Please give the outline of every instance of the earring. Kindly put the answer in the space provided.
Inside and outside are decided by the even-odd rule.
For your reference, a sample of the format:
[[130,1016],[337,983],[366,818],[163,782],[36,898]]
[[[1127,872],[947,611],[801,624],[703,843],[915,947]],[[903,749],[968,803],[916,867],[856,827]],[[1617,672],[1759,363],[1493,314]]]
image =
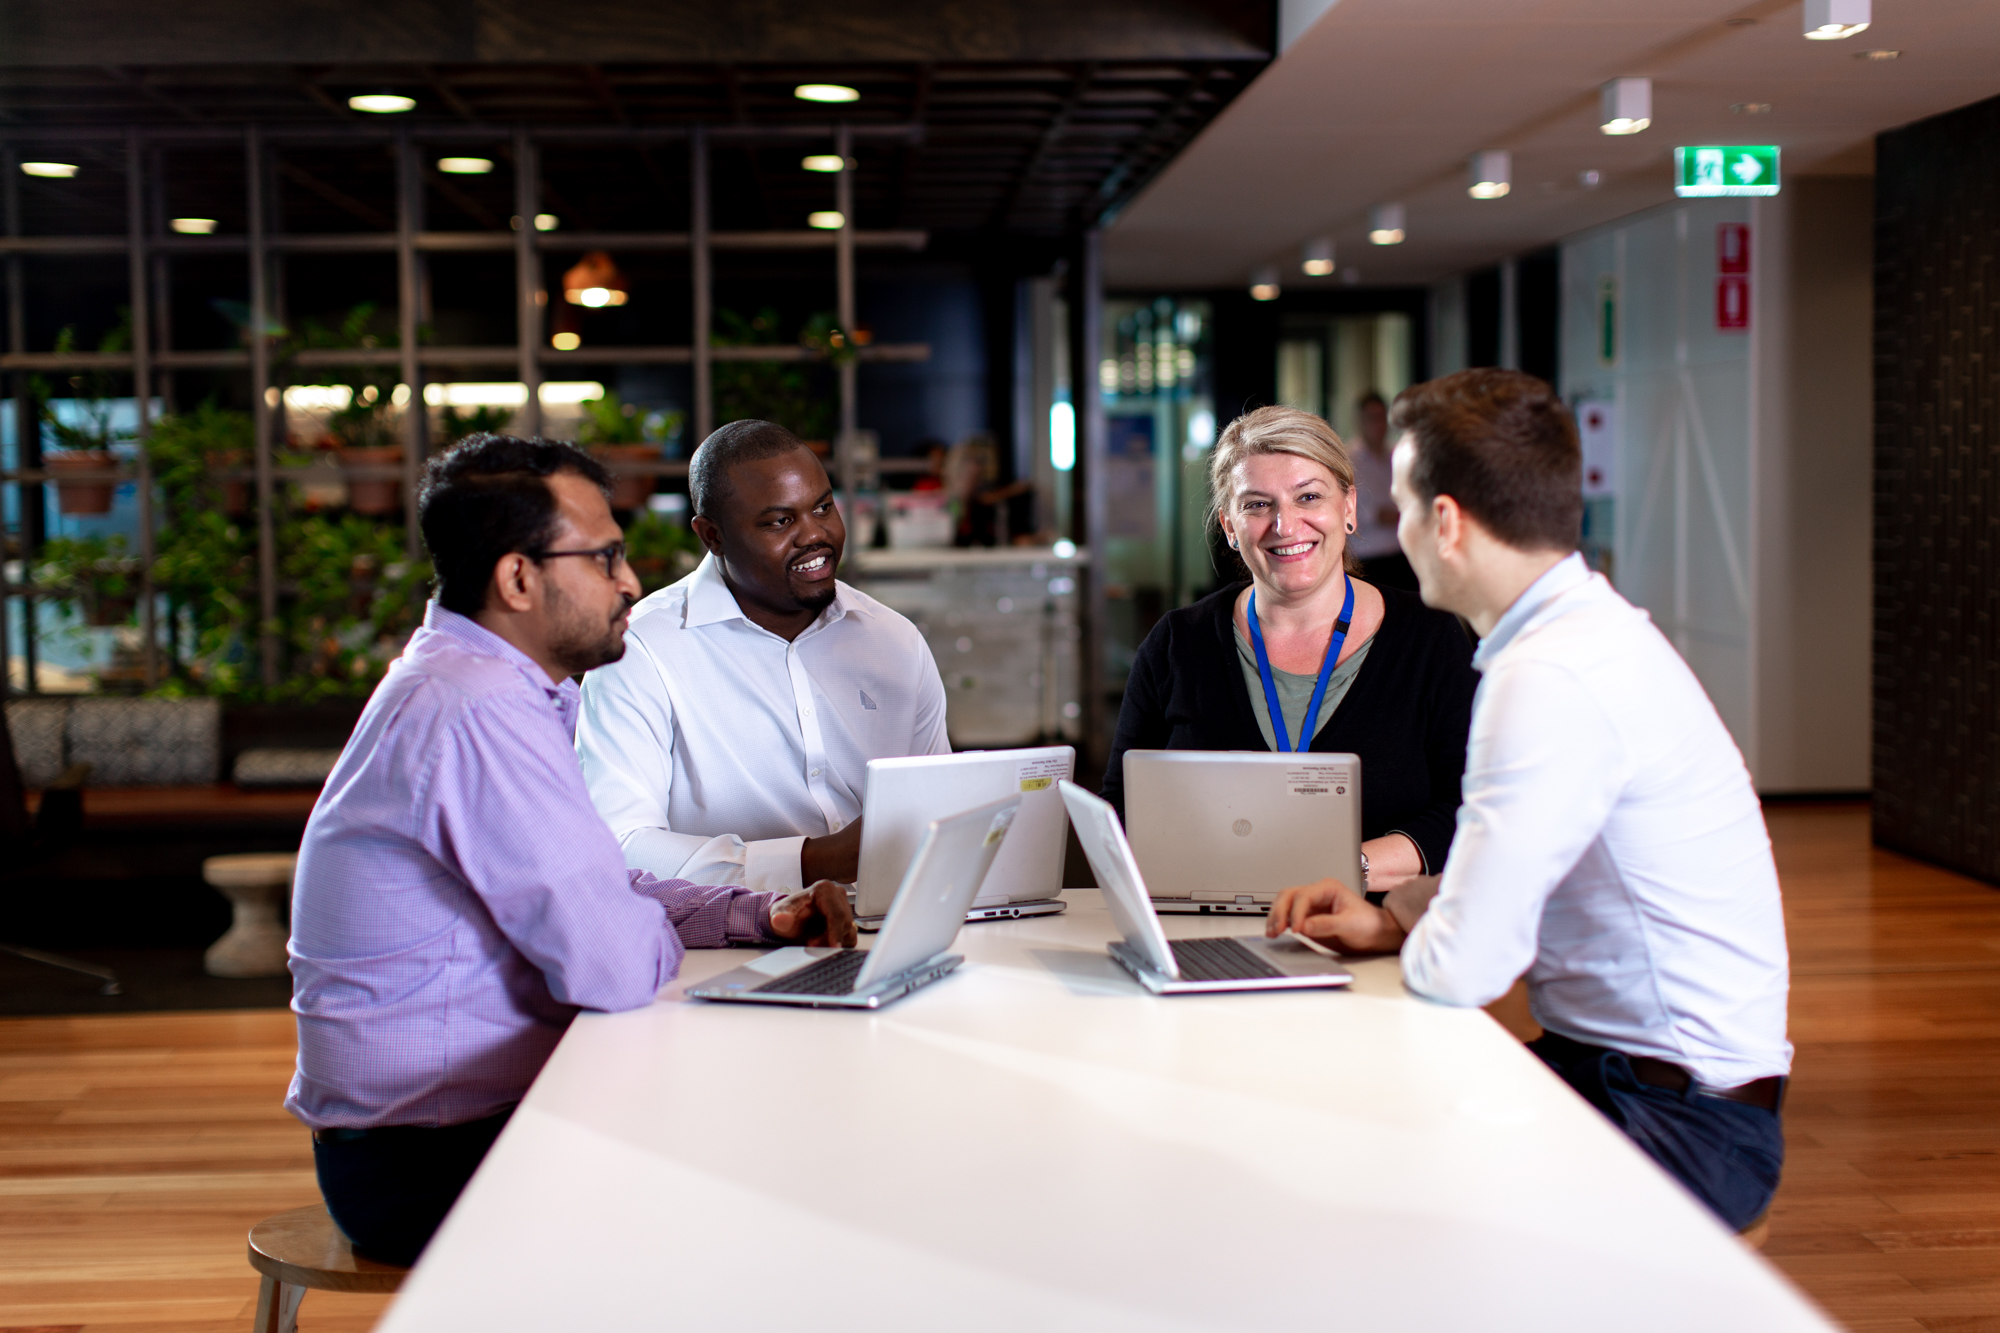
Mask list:
[[1236,539],[1231,539],[1228,544],[1232,550],[1239,550],[1240,548]]
[[1346,525],[1346,533],[1353,534],[1356,530],[1356,525],[1352,522],[1348,522]]

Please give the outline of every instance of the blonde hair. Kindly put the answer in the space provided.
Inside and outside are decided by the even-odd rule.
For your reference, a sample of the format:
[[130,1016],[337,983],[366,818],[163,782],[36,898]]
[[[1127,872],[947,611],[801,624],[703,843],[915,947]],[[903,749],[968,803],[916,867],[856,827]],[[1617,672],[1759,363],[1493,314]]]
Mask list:
[[[1236,497],[1236,471],[1250,456],[1289,453],[1328,469],[1345,494],[1351,494],[1357,485],[1350,450],[1323,418],[1301,410],[1270,405],[1239,416],[1222,431],[1209,460],[1210,499],[1208,521],[1212,529],[1220,533],[1222,515]],[[1348,573],[1360,573],[1360,565],[1349,544],[1344,545],[1344,559]]]

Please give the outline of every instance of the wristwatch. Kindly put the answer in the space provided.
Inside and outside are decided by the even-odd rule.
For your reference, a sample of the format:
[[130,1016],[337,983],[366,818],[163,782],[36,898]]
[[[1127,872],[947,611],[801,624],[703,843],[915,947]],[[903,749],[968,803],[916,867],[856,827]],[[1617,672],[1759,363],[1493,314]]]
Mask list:
[[1365,851],[1358,852],[1361,872],[1362,887],[1365,892],[1370,874],[1370,863]]
[[1362,875],[1362,896],[1370,906],[1382,907],[1386,899],[1387,891],[1373,891],[1368,889],[1370,870],[1369,860],[1365,852],[1360,852],[1359,856]]

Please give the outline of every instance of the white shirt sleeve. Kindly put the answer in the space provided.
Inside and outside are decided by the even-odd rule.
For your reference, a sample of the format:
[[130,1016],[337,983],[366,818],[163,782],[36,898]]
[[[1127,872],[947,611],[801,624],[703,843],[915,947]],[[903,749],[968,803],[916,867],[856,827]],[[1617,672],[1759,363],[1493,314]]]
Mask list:
[[1631,776],[1627,748],[1601,706],[1567,671],[1538,661],[1504,666],[1483,680],[1475,705],[1457,828],[1437,895],[1409,935],[1401,954],[1404,979],[1412,991],[1443,1003],[1481,1007],[1501,997],[1534,962],[1544,904],[1602,830]]
[[733,835],[712,836],[674,832],[668,818],[674,771],[672,702],[658,663],[639,638],[628,635],[625,660],[589,673],[584,680],[575,742],[591,801],[619,841],[628,867],[646,871],[661,879],[682,879],[698,885],[743,885],[756,891],[798,892],[802,884],[799,857],[805,838],[798,836],[747,842]]
[[917,688],[918,703],[910,753],[916,755],[952,753],[947,731],[947,697],[940,672],[928,645],[920,636],[915,636],[917,651],[921,658]]

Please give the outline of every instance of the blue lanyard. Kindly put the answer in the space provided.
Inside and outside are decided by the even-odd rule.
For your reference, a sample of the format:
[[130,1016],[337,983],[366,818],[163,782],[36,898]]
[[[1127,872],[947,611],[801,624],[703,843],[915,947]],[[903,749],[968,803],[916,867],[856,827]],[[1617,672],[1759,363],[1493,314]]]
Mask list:
[[[1329,682],[1340,655],[1351,621],[1354,605],[1354,593],[1351,578],[1343,575],[1346,588],[1344,604],[1333,631],[1309,706],[1302,723],[1301,749],[1309,749],[1315,724]],[[1248,605],[1248,624],[1278,752],[1289,752],[1293,750],[1257,616],[1254,583]]]

